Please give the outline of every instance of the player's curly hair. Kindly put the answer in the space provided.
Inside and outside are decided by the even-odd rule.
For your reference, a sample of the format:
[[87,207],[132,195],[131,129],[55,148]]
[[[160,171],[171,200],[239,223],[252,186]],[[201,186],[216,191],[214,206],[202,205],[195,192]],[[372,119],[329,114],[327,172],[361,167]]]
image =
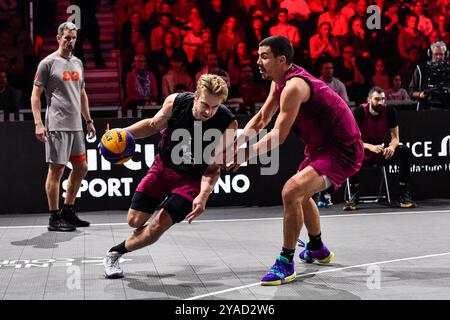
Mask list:
[[197,83],[197,92],[201,95],[205,90],[210,94],[220,97],[223,101],[227,100],[228,93],[228,89],[226,81],[221,77],[217,75],[211,74],[203,74],[199,79]]

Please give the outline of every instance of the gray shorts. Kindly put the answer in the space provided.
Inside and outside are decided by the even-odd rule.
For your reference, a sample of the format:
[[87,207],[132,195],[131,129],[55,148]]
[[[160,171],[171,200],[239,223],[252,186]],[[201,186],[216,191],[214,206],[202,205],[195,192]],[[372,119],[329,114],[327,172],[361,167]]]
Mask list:
[[46,162],[50,163],[66,165],[68,162],[75,163],[86,161],[86,152],[84,138],[84,131],[51,131],[47,133],[49,136],[45,145]]

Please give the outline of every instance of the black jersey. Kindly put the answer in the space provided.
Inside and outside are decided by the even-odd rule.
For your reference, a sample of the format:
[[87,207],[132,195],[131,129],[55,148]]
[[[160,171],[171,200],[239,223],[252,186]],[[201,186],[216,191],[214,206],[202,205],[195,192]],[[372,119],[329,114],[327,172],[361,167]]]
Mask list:
[[[164,164],[175,169],[194,177],[201,177],[208,166],[207,161],[203,154],[206,147],[211,151],[210,144],[217,145],[218,141],[204,141],[204,134],[206,130],[213,129],[219,130],[223,134],[235,117],[228,108],[221,104],[214,116],[206,121],[195,120],[192,111],[194,100],[194,93],[188,93],[181,93],[177,95],[174,101],[172,111],[172,115],[168,121],[168,127],[161,132],[162,136],[159,145],[159,154]],[[189,139],[185,139],[186,134],[189,134]],[[201,150],[201,154],[197,151]],[[171,154],[174,150],[174,155]]]

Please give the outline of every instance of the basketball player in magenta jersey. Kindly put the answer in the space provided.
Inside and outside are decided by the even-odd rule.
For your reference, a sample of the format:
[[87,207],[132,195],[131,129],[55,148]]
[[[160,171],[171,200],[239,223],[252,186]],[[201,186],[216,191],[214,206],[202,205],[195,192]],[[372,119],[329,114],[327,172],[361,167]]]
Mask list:
[[[45,186],[50,213],[48,231],[73,231],[78,227],[89,227],[89,222],[79,219],[74,210],[75,199],[83,179],[88,171],[81,114],[86,121],[88,133],[91,138],[95,136],[95,128],[90,116],[88,99],[85,89],[83,63],[72,54],[77,39],[77,28],[75,24],[66,21],[58,27],[57,39],[59,46],[57,50],[45,58],[39,63],[35,77],[31,100],[33,114],[35,125],[35,134],[37,139],[45,143],[45,149],[46,161],[49,165],[48,173]],[[66,196],[63,209],[59,211],[60,182],[67,162],[71,162],[73,169],[69,175]],[[45,91],[47,105],[45,123],[41,120],[41,94]]]
[[[261,285],[280,285],[294,280],[296,276],[293,259],[301,228],[305,224],[310,240],[306,245],[299,241],[300,245],[305,247],[299,256],[301,261],[307,263],[317,262],[323,264],[328,264],[334,256],[322,242],[319,211],[311,196],[317,192],[329,189],[336,189],[349,177],[360,170],[364,152],[363,144],[358,126],[347,104],[331,89],[323,82],[309,74],[306,70],[294,64],[292,60],[294,52],[292,45],[287,38],[280,36],[272,36],[261,41],[258,52],[259,56],[257,63],[261,74],[264,79],[272,81],[270,93],[259,112],[249,121],[236,145],[241,146],[253,130],[257,132],[266,127],[276,112],[279,111],[273,129],[257,143],[250,145],[246,150],[244,162],[252,155],[265,153],[283,143],[291,131],[305,143],[305,159],[300,165],[297,173],[286,182],[282,191],[284,214],[283,247],[272,268],[261,280]],[[242,161],[231,166],[235,171]]]

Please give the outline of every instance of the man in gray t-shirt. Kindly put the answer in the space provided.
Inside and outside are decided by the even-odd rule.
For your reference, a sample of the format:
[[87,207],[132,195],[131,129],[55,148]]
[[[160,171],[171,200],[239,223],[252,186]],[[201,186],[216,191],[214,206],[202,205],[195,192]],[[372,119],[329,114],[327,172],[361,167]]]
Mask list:
[[[83,179],[87,172],[86,154],[81,114],[86,121],[89,138],[95,137],[95,128],[89,112],[89,104],[84,84],[84,73],[82,61],[71,54],[75,46],[77,34],[77,28],[73,23],[65,22],[58,27],[57,39],[59,46],[58,50],[45,58],[39,63],[35,77],[31,100],[32,109],[36,128],[35,132],[37,139],[45,143],[46,161],[49,165],[48,173],[45,186],[49,208],[51,214],[48,227],[48,231],[73,231],[78,227],[89,227],[89,222],[79,219],[74,210],[75,199]],[[66,196],[63,209],[59,211],[59,203],[60,185],[65,166],[70,161],[74,170],[69,174]],[[47,106],[44,126],[41,117],[41,107],[40,96],[45,91]]]
[[347,104],[348,105],[350,104],[349,97],[348,97],[345,85],[339,80],[334,77],[334,67],[333,62],[329,61],[325,61],[321,63],[320,71],[321,75],[319,79],[323,81],[341,97]]

